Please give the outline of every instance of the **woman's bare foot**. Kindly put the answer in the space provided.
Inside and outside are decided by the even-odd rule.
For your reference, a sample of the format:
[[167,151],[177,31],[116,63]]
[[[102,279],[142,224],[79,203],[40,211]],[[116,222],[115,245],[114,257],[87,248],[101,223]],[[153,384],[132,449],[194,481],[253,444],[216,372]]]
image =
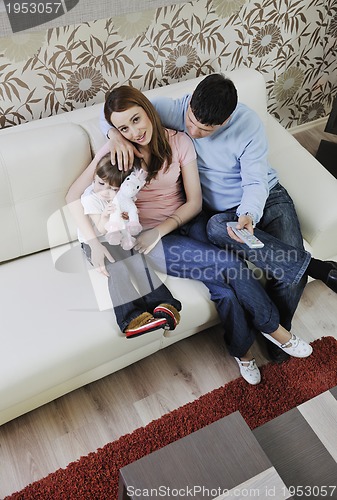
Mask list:
[[248,362],[254,359],[254,357],[250,348],[243,357],[242,355],[239,359],[243,362],[247,361]]
[[[279,325],[278,329],[271,333],[269,335],[279,342],[280,344],[288,344],[291,340],[292,336],[290,332],[280,325]],[[285,346],[288,347],[287,345]]]

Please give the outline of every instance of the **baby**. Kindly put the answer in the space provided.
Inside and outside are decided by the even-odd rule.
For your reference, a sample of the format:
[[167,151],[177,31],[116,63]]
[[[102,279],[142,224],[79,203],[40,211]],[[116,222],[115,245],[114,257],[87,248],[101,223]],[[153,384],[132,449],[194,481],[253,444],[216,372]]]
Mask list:
[[[129,339],[161,328],[173,330],[180,320],[181,303],[173,297],[171,293],[151,268],[143,255],[133,251],[124,250],[120,247],[110,246],[106,238],[106,226],[112,213],[115,209],[114,205],[110,203],[116,195],[123,181],[131,173],[119,170],[117,165],[112,166],[110,160],[110,153],[99,161],[95,170],[93,182],[84,192],[81,198],[81,202],[84,208],[84,213],[89,216],[99,241],[107,247],[115,262],[107,262],[108,272],[115,278],[109,281],[109,289],[118,325]],[[78,231],[78,237],[87,258],[91,262],[91,249],[83,235]],[[123,215],[127,220],[127,214]]]

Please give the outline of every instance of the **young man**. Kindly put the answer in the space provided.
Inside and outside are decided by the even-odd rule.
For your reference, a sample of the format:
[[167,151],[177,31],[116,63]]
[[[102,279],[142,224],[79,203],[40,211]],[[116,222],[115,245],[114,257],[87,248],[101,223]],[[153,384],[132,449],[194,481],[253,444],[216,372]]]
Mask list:
[[[268,266],[275,267],[275,258],[280,258],[280,251],[285,259],[279,271],[290,275],[287,285],[271,276],[267,281],[267,292],[279,310],[281,325],[290,331],[292,319],[307,281],[307,275],[323,280],[330,288],[337,292],[337,264],[313,260],[303,247],[303,240],[293,202],[284,187],[280,185],[276,171],[269,164],[267,158],[268,146],[263,124],[256,113],[238,101],[236,89],[232,81],[219,74],[211,74],[199,83],[192,95],[186,95],[179,99],[156,98],[152,101],[166,127],[186,132],[190,137],[196,150],[198,166],[203,196],[203,212],[189,226],[188,236],[204,241],[209,240],[220,247],[230,247],[268,273]],[[126,165],[132,163],[134,154],[138,155],[105,120],[102,113],[101,128],[110,140],[112,159],[116,157]],[[256,226],[255,235],[264,242],[264,249],[251,250],[225,225],[229,221],[237,221],[240,228],[246,228],[250,233]],[[275,345],[268,343],[268,353],[273,360],[280,362],[289,357]],[[301,264],[301,273],[297,272],[299,260]]]

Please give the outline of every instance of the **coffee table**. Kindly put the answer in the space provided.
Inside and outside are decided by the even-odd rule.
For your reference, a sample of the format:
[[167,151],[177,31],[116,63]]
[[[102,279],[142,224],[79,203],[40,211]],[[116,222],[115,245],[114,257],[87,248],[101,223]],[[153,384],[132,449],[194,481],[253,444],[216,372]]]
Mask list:
[[184,498],[203,499],[225,499],[232,498],[239,499],[256,498],[269,500],[273,498],[278,500],[292,498],[282,480],[242,417],[239,412],[235,412],[126,466],[120,470],[119,500],[135,499],[139,500],[143,499],[170,498],[180,499]]
[[252,432],[286,484],[293,498],[310,499],[337,499],[337,387],[334,387],[255,429]]

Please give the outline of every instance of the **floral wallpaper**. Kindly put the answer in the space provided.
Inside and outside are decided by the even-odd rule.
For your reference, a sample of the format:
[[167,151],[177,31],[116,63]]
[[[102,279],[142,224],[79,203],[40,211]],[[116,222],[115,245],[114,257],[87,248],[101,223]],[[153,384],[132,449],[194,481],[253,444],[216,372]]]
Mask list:
[[0,38],[0,128],[6,127],[102,102],[107,91],[117,85],[130,84],[143,90],[219,71],[225,72],[243,66],[255,68],[263,74],[267,85],[269,110],[284,126],[289,127],[311,121],[328,114],[334,97],[337,93],[337,0],[196,0],[188,2],[81,24],[28,33],[22,32],[6,38]]

